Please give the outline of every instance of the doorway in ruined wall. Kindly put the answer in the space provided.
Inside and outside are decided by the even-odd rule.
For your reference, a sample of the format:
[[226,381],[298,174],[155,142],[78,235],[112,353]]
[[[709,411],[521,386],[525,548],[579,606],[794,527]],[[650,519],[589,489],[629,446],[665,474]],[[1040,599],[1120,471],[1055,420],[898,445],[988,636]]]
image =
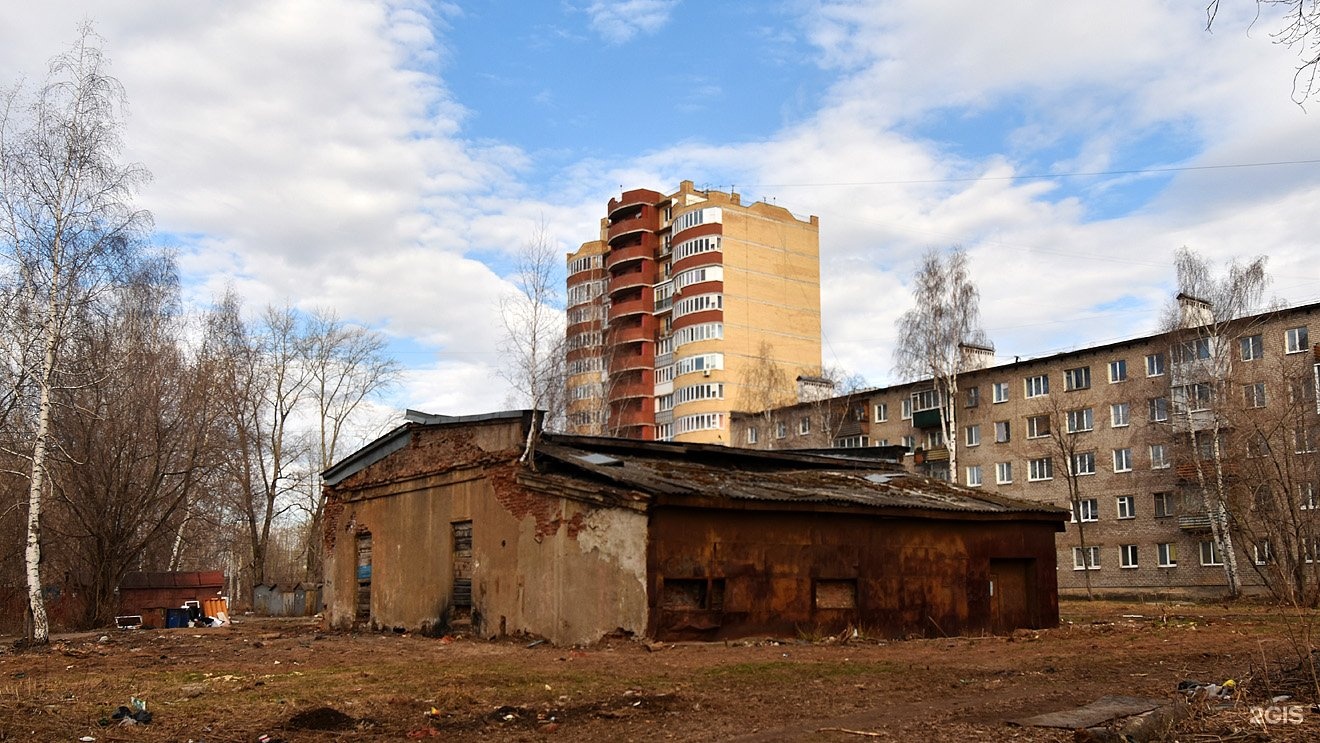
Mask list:
[[452,550],[453,580],[450,603],[452,608],[450,624],[471,622],[472,609],[472,580],[473,556],[472,521],[452,522]]
[[990,588],[990,621],[992,632],[1005,633],[1018,628],[1035,628],[1040,626],[1036,588],[1034,559],[990,559],[989,564]]
[[370,622],[371,612],[372,551],[372,536],[368,531],[357,534],[356,553],[356,573],[357,587],[355,611],[355,624],[366,624]]

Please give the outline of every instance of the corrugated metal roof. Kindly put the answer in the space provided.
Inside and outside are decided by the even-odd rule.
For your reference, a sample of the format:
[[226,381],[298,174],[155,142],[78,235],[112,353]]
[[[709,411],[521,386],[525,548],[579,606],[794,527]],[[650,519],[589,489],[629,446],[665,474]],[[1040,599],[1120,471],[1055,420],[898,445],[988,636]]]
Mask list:
[[[548,436],[538,448],[539,455],[626,488],[657,495],[686,496],[784,503],[832,503],[872,508],[946,511],[985,514],[1033,513],[1066,516],[1066,511],[1050,505],[1008,498],[906,472],[893,464],[838,456],[829,457],[715,447],[639,442],[635,446],[617,439],[606,441],[589,437]],[[601,448],[608,449],[609,464],[592,462]]]

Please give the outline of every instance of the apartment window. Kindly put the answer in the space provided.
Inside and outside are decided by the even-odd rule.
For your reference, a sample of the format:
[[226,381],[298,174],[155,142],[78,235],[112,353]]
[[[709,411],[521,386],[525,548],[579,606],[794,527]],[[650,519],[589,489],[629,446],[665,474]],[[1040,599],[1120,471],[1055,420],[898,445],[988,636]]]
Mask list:
[[1093,522],[1098,521],[1098,499],[1080,499],[1074,505],[1072,512],[1072,520],[1074,523],[1081,522]]
[[1120,553],[1120,567],[1127,569],[1138,568],[1138,547],[1133,543],[1128,545],[1120,545],[1119,549]]
[[1031,398],[1047,395],[1049,390],[1049,379],[1047,375],[1035,375],[1037,376],[1028,377],[1024,380],[1025,396]]
[[1308,330],[1306,326],[1292,328],[1285,330],[1285,353],[1297,353],[1309,350]]
[[1288,399],[1290,404],[1295,404],[1309,402],[1314,398],[1315,387],[1313,383],[1305,379],[1287,379]]
[[869,437],[865,435],[853,435],[844,437],[836,438],[833,443],[833,448],[863,448],[868,446],[869,442]]
[[782,439],[786,437],[787,433],[787,424],[781,421],[776,423],[775,432],[775,437],[778,439]]
[[799,419],[798,434],[801,435],[805,435],[810,433],[811,429],[811,421],[810,417],[805,416]]
[[1109,383],[1115,383],[1127,380],[1127,365],[1125,360],[1120,360],[1109,361],[1108,368]]
[[997,421],[994,423],[995,431],[995,443],[1005,443],[1010,441],[1011,436],[1010,425],[1010,421]]
[[1210,355],[1210,338],[1197,338],[1178,343],[1173,348],[1173,358],[1176,363],[1182,363],[1208,359]]
[[966,407],[977,407],[979,404],[979,387],[974,386],[967,389],[966,394],[967,394]]
[[996,480],[997,484],[1008,484],[1012,482],[1012,466],[1011,462],[1000,462],[996,464]]
[[1132,470],[1132,450],[1128,448],[1113,449],[1113,464],[1114,472],[1118,473],[1123,472],[1128,472]]
[[1050,417],[1047,415],[1030,416],[1026,420],[1028,438],[1041,438],[1050,435]]
[[1172,568],[1177,566],[1177,560],[1176,545],[1172,543],[1161,543],[1157,545],[1157,554],[1158,566],[1164,568]]
[[1174,516],[1176,512],[1176,506],[1173,494],[1169,492],[1153,493],[1154,515],[1157,518],[1162,518]]
[[1208,540],[1199,542],[1200,564],[1203,566],[1221,566],[1223,564],[1219,548],[1216,542],[1212,540]]
[[856,422],[865,422],[865,404],[859,404],[851,407],[850,412],[851,419]]
[[901,438],[901,445],[909,450],[915,450],[916,446],[916,441],[914,436],[910,435],[906,435]]
[[941,406],[940,396],[938,391],[933,389],[915,393],[912,397],[914,404],[912,409],[919,412],[937,409]]
[[1130,423],[1130,407],[1129,403],[1119,403],[1111,404],[1110,408],[1111,416],[1111,427],[1115,428],[1128,426]]
[[1095,474],[1095,455],[1093,451],[1074,454],[1072,458],[1072,468],[1073,474],[1080,475],[1090,475]]
[[1064,370],[1065,391],[1071,391],[1091,388],[1091,381],[1090,366]]
[[1118,519],[1131,519],[1135,518],[1135,496],[1127,495],[1129,496],[1118,496],[1116,499],[1116,511]]
[[1009,384],[1005,382],[1000,382],[992,384],[992,403],[1002,403],[1008,401]]
[[1274,558],[1270,541],[1265,541],[1253,545],[1253,559],[1256,565],[1265,565],[1273,562]]
[[758,429],[754,427],[747,427],[745,435],[745,439],[748,444],[756,444],[758,441]]
[[912,402],[910,398],[906,398],[901,401],[901,420],[910,420],[912,417]]
[[1164,422],[1168,421],[1168,400],[1164,397],[1156,397],[1148,400],[1148,417],[1151,422]]
[[1299,506],[1301,510],[1315,510],[1320,509],[1320,503],[1317,499],[1316,489],[1314,483],[1303,483],[1299,486],[1300,496]]
[[1067,433],[1075,433],[1089,431],[1093,430],[1093,409],[1088,408],[1084,409],[1067,411],[1066,417]]
[[973,447],[980,444],[980,437],[979,424],[973,424],[965,428],[965,439],[967,447]]
[[1265,382],[1258,382],[1256,383],[1243,385],[1244,401],[1248,408],[1262,408],[1266,406]]
[[1316,452],[1315,435],[1314,429],[1310,426],[1305,424],[1301,424],[1293,430],[1294,448],[1294,452],[1298,454],[1309,453]]
[[888,418],[887,403],[876,403],[873,407],[873,420],[878,423],[887,422]]
[[925,446],[927,450],[938,448],[944,446],[944,439],[942,430],[937,429],[929,431],[925,435]]
[[1149,446],[1149,452],[1152,469],[1164,469],[1170,467],[1170,461],[1168,455],[1168,449],[1166,444],[1153,444]]
[[1029,481],[1042,481],[1052,479],[1052,459],[1048,457],[1029,460],[1029,470],[1028,477]]
[[1238,338],[1241,360],[1246,361],[1255,360],[1263,358],[1263,337],[1260,333],[1255,335]]
[[1188,385],[1181,385],[1172,388],[1172,396],[1176,406],[1188,412],[1197,412],[1209,409],[1211,400],[1211,389],[1208,384],[1197,383]]
[[1091,546],[1084,548],[1078,546],[1073,548],[1075,570],[1096,570],[1100,568],[1100,548],[1097,546]]
[[979,465],[966,466],[966,484],[969,486],[978,486],[982,485],[982,467]]
[[1165,372],[1165,357],[1163,353],[1149,354],[1145,358],[1146,375],[1149,377],[1162,376]]

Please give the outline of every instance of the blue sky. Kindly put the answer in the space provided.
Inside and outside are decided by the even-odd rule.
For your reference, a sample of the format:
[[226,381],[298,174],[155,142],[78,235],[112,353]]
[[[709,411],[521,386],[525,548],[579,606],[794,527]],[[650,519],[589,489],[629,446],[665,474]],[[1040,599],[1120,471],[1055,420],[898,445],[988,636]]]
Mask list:
[[672,191],[683,178],[820,216],[826,362],[880,384],[889,382],[895,320],[910,304],[906,283],[925,248],[961,245],[970,252],[987,332],[1003,358],[1034,356],[1150,332],[1171,289],[1173,251],[1186,244],[1217,260],[1268,254],[1277,296],[1290,303],[1320,301],[1313,211],[1320,198],[1320,164],[1214,168],[1320,159],[1316,116],[1290,102],[1294,56],[1269,41],[1250,1],[1221,9],[1214,33],[1206,33],[1202,4],[1167,0],[973,2],[969,0],[781,0],[705,3],[677,0],[428,3],[415,0],[240,0],[182,3],[171,0],[53,0],[13,5],[0,28],[0,81],[40,78],[45,61],[74,39],[79,18],[93,20],[131,100],[125,153],[156,174],[138,202],[154,213],[161,240],[180,251],[192,302],[200,306],[230,283],[256,308],[269,301],[324,307],[387,333],[409,375],[390,404],[448,413],[482,412],[514,401],[498,376],[498,298],[508,292],[507,259],[542,223],[564,252],[593,237],[606,202],[623,187]]

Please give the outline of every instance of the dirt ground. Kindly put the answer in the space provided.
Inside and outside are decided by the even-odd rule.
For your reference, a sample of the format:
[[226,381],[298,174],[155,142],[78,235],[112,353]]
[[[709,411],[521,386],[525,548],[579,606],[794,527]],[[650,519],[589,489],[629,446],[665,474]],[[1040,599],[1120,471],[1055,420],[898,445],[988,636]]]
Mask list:
[[[1180,681],[1238,682],[1237,703],[1225,709],[1203,709],[1181,726],[1176,737],[1183,741],[1320,739],[1320,709],[1309,676],[1299,672],[1298,641],[1308,626],[1292,612],[1261,605],[1138,604],[1066,601],[1060,628],[988,637],[876,641],[864,637],[651,645],[622,639],[588,648],[563,648],[511,639],[492,641],[385,634],[322,633],[314,621],[243,618],[229,628],[117,631],[57,637],[47,649],[0,652],[0,740],[193,741],[353,741],[427,739],[513,741],[731,740],[736,741],[987,740],[1068,741],[1072,731],[1009,725],[1006,721],[1080,706],[1108,694],[1173,699]],[[1251,707],[1288,693],[1302,724],[1260,725],[1252,721]],[[144,700],[152,718],[149,724],[121,725],[113,714],[134,697]]]

